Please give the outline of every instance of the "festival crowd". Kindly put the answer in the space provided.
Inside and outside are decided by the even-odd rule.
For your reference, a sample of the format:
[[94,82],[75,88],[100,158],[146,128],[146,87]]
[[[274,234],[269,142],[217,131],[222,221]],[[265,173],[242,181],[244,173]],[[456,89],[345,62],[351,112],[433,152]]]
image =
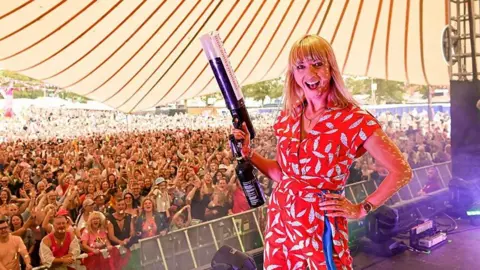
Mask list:
[[[235,163],[227,142],[231,124],[230,117],[179,115],[172,116],[158,115],[131,115],[127,118],[118,112],[31,108],[14,118],[1,121],[0,134],[3,141],[0,146],[0,269],[19,269],[18,265],[25,269],[43,264],[55,269],[64,269],[68,266],[74,266],[79,253],[100,254],[104,252],[123,252],[143,238],[161,235],[199,223],[246,211],[249,207],[235,173]],[[425,113],[414,112],[400,116],[382,112],[378,117],[388,135],[393,138],[413,168],[450,160],[449,114],[436,113],[430,127]],[[255,149],[262,156],[274,159],[276,154],[276,141],[272,126],[277,113],[255,115],[253,122],[256,129]],[[370,157],[365,156],[355,162],[350,169],[349,183],[365,180],[382,179],[387,172]],[[267,197],[274,187],[273,183],[262,175],[258,176]],[[126,247],[118,249],[112,246]]]

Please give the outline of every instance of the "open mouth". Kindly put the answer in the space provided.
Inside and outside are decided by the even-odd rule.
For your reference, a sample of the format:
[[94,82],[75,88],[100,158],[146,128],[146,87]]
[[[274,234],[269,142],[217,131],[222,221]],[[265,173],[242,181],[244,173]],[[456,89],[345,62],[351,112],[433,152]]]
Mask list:
[[320,82],[318,81],[314,82],[305,82],[305,84],[310,90],[314,90],[319,86]]

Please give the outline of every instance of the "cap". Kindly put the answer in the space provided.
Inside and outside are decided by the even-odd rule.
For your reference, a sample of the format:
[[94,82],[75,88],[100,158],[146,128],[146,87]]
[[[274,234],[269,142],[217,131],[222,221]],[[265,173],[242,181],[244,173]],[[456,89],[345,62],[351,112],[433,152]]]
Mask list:
[[94,201],[91,199],[88,198],[84,200],[82,206],[84,207],[89,206],[94,204]]
[[219,167],[219,169],[223,169],[227,170],[228,168],[226,165],[222,164],[220,164]]
[[161,183],[167,181],[162,177],[160,177],[155,180],[155,185],[157,185]]
[[64,209],[60,209],[55,215],[55,217],[63,216],[67,216],[69,215],[68,211]]

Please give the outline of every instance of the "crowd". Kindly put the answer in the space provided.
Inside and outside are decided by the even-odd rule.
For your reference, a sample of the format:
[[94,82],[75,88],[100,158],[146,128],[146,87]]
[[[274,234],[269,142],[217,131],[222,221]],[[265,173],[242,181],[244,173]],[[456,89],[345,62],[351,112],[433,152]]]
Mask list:
[[[226,140],[230,131],[231,120],[227,117],[192,116],[187,115],[165,116],[128,116],[113,112],[31,108],[15,118],[1,122],[0,134],[4,141],[0,144],[0,269],[17,269],[19,260],[24,268],[42,264],[62,269],[75,262],[75,258],[79,253],[100,254],[103,249],[112,250],[112,246],[130,247],[140,239],[162,234],[194,224],[249,210],[248,204],[234,172],[235,164]],[[449,160],[450,154],[448,115],[439,113],[429,128],[424,114],[407,114],[399,116],[386,113],[378,117],[387,133],[393,138],[413,167],[423,166]],[[255,115],[254,123],[257,133],[255,144],[256,151],[263,156],[275,159],[276,139],[271,128],[276,114]],[[349,182],[383,177],[386,172],[368,155],[352,164]],[[260,174],[259,178],[267,196],[272,191],[272,182]],[[16,248],[13,253],[7,246]],[[22,256],[17,256],[17,249]]]

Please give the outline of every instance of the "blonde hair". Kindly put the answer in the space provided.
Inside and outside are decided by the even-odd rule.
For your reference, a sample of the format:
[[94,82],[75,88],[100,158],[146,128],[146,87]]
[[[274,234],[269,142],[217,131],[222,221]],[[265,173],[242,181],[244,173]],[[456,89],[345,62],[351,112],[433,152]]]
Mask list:
[[105,222],[106,220],[104,214],[98,211],[94,211],[90,213],[89,216],[87,223],[87,228],[88,232],[94,232],[93,228],[92,227],[92,220],[95,218],[100,218],[100,224],[98,229],[102,229],[105,230],[106,226]]
[[290,52],[288,65],[286,73],[285,86],[285,96],[284,109],[288,115],[295,115],[300,112],[298,110],[305,100],[304,94],[301,88],[296,82],[294,76],[294,69],[299,61],[303,61],[309,58],[323,61],[328,63],[330,67],[331,79],[329,86],[329,92],[327,98],[327,105],[330,104],[336,108],[344,108],[352,104],[358,106],[357,102],[353,98],[346,88],[341,74],[331,45],[324,39],[317,35],[305,35],[294,43]]

